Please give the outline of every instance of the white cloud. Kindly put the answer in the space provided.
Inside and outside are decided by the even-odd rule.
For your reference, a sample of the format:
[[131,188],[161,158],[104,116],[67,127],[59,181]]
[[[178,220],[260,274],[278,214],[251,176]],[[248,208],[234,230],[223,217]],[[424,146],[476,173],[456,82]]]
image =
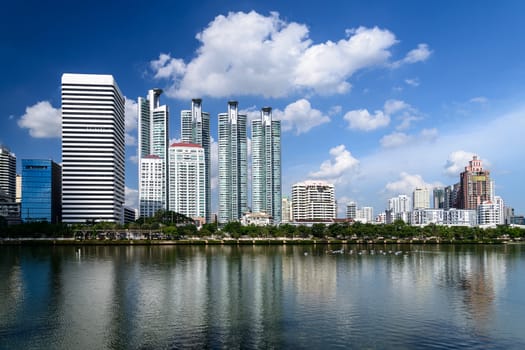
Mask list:
[[24,115],[22,115],[18,121],[19,127],[29,129],[29,133],[32,137],[39,138],[57,138],[61,137],[61,110],[52,106],[49,101],[41,101],[32,106],[27,107]]
[[465,166],[467,166],[469,161],[472,160],[472,156],[476,154],[475,153],[462,150],[458,150],[449,154],[446,163],[444,167],[445,168],[444,173],[448,176],[457,178],[462,171],[463,171]]
[[379,110],[375,111],[372,116],[366,109],[361,109],[357,110],[350,111],[345,114],[344,119],[349,122],[349,128],[354,129],[366,131],[371,131],[379,128],[388,126],[390,122],[390,117]]
[[407,103],[401,100],[391,99],[390,99],[385,102],[384,107],[384,113],[388,115],[391,115],[406,109],[411,109],[411,106]]
[[421,42],[416,49],[409,51],[403,59],[395,62],[391,65],[396,68],[404,64],[411,64],[425,61],[429,58],[432,53],[427,44]]
[[411,135],[401,132],[394,132],[390,134],[383,136],[380,141],[381,146],[385,148],[391,148],[400,147],[404,145],[411,144],[420,144],[426,142],[434,142],[438,136],[438,131],[434,128],[430,129],[422,129],[419,134],[415,135]]
[[393,132],[393,133],[383,136],[380,141],[381,146],[387,148],[399,147],[408,143],[412,140],[412,137],[404,133],[400,132]]
[[335,183],[344,182],[344,176],[350,176],[349,171],[356,170],[359,165],[359,160],[358,160],[352,156],[351,152],[348,151],[344,145],[340,145],[330,149],[329,153],[332,159],[324,161],[320,166],[319,171],[309,173],[309,175],[315,178],[322,179]]
[[137,189],[133,189],[126,186],[125,189],[125,205],[132,208],[138,208],[139,204],[139,194]]
[[[347,36],[339,40],[314,43],[309,37],[308,27],[304,24],[286,21],[280,18],[278,13],[274,12],[267,16],[252,11],[248,13],[240,12],[231,12],[226,15],[219,15],[195,36],[200,43],[195,57],[187,62],[162,52],[157,59],[150,62],[150,67],[156,79],[168,79],[170,86],[166,91],[169,96],[186,99],[198,96],[225,97],[235,95],[261,95],[267,97],[283,97],[295,92],[313,92],[323,94],[346,93],[352,87],[348,80],[358,70],[376,66],[389,66],[390,48],[398,42],[394,34],[386,29],[361,27],[346,31]],[[418,48],[409,52],[402,62],[412,63],[426,59],[430,53],[427,44],[421,44]],[[242,43],[241,49],[238,43]]]
[[386,192],[390,193],[394,195],[404,194],[409,195],[417,188],[429,188],[429,189],[442,186],[440,182],[430,183],[425,182],[421,175],[415,174],[409,174],[403,171],[399,176],[399,180],[387,183],[385,187]]
[[405,83],[410,86],[416,87],[420,85],[419,79],[415,78],[413,79],[405,79]]
[[282,120],[282,131],[295,131],[296,136],[297,135],[307,132],[313,128],[322,124],[330,122],[330,118],[317,109],[313,109],[309,101],[305,99],[301,99],[290,104],[285,108],[284,112],[279,110],[274,110],[272,114],[278,120]]

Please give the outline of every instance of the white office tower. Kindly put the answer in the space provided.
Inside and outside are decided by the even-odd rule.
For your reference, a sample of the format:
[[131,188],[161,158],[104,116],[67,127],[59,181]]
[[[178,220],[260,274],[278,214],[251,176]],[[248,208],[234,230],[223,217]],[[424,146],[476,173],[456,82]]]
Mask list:
[[399,219],[404,221],[405,223],[409,223],[410,212],[412,211],[411,203],[410,198],[406,195],[399,195],[388,200],[388,210],[389,212],[387,221],[390,223],[394,221]]
[[140,217],[151,217],[159,210],[165,210],[167,207],[167,170],[166,166],[168,143],[169,114],[168,107],[160,104],[161,89],[153,89],[148,91],[148,98],[138,97],[138,133],[139,137],[138,146],[139,172],[139,213]]
[[62,209],[63,223],[83,223],[91,221],[123,222],[123,214],[125,179],[125,133],[124,98],[112,75],[78,74],[62,74]]
[[166,209],[165,203],[166,195],[166,169],[165,160],[155,155],[150,155],[140,159],[139,166],[140,166],[139,189],[139,217],[151,217],[159,210]]
[[335,189],[334,185],[321,181],[307,181],[303,182],[297,183],[292,186],[292,212],[293,220],[297,222],[304,221],[327,221],[336,218],[337,209],[335,197]]
[[293,221],[292,214],[292,202],[290,198],[282,196],[282,214],[281,223],[289,223]]
[[15,154],[10,151],[7,147],[0,145],[0,201],[5,202],[15,202],[17,189],[16,160]]
[[169,148],[169,201],[168,210],[176,212],[188,216],[203,223],[205,219],[206,209],[206,196],[205,179],[206,173],[204,148],[200,145],[187,143],[174,143]]
[[205,182],[206,204],[206,211],[205,216],[206,222],[211,222],[211,176],[210,131],[210,118],[209,113],[202,111],[202,99],[192,99],[192,110],[185,110],[181,111],[181,138],[183,143],[190,143],[202,146],[204,150],[205,162]]
[[430,208],[430,190],[427,188],[416,188],[413,193],[413,209],[426,209]]
[[282,202],[281,189],[281,126],[280,121],[272,121],[272,110],[269,106],[261,109],[261,118],[252,121],[252,210],[254,212],[263,212],[271,215],[274,224],[279,224],[281,221],[281,206]]
[[248,184],[247,163],[247,152],[246,115],[238,114],[238,104],[235,100],[228,103],[228,112],[219,114],[218,117],[218,148],[219,156],[218,160],[219,172],[219,212],[218,219],[219,223],[223,224],[233,221],[239,221],[244,214],[248,212],[247,201]]

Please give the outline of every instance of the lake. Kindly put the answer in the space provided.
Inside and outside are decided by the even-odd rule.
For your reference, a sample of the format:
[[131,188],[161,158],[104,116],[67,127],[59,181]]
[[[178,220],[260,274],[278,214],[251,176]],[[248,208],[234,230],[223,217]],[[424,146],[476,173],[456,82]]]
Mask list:
[[0,349],[124,349],[249,348],[306,349],[332,348],[379,349],[525,349],[525,245],[391,245],[361,246],[357,245],[209,246],[0,246]]

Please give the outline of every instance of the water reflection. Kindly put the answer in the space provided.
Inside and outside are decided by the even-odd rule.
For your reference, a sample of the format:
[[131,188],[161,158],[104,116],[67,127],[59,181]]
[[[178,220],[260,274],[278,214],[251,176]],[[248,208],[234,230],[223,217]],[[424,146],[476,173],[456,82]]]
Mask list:
[[0,324],[0,348],[109,348],[118,349],[141,348],[214,348],[231,347],[254,348],[311,348],[328,347],[385,348],[467,347],[475,348],[525,345],[525,337],[516,325],[525,320],[519,299],[512,297],[524,291],[525,279],[523,272],[525,257],[520,246],[403,246],[395,247],[403,254],[380,252],[380,247],[329,247],[344,250],[343,254],[327,254],[327,246],[188,246],[0,247]]

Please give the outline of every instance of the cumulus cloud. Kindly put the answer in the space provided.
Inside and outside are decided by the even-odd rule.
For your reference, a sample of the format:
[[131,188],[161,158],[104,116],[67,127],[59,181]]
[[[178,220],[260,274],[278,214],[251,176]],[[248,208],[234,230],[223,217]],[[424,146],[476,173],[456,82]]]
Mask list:
[[21,116],[18,122],[19,127],[29,129],[29,133],[32,137],[39,138],[57,138],[61,137],[61,110],[52,106],[50,102],[46,101],[40,101],[34,105],[26,108],[25,114]]
[[319,171],[309,173],[309,175],[315,178],[321,179],[336,183],[344,181],[344,176],[350,176],[349,171],[356,170],[359,165],[359,160],[358,160],[352,156],[351,152],[349,152],[343,144],[330,149],[329,153],[332,159],[324,161],[320,166]]
[[133,189],[126,186],[125,189],[125,205],[132,208],[138,208],[139,204],[139,194],[137,189]]
[[394,132],[390,134],[383,136],[380,141],[381,146],[385,148],[393,148],[402,146],[408,144],[418,144],[426,142],[431,142],[435,141],[438,136],[438,131],[434,128],[430,129],[422,129],[419,134],[414,135],[410,135],[402,132]]
[[[219,15],[195,36],[200,43],[194,58],[186,62],[167,53],[160,54],[158,58],[149,62],[154,78],[169,80],[169,87],[165,90],[169,96],[188,99],[197,96],[226,97],[233,95],[261,95],[267,97],[283,97],[295,92],[311,92],[323,94],[346,93],[351,87],[348,79],[359,70],[375,66],[388,66],[391,55],[390,48],[398,42],[394,34],[386,29],[361,27],[345,31],[347,35],[338,40],[315,43],[309,38],[309,31],[306,25],[281,19],[278,13],[273,12],[267,16],[252,11],[248,13],[242,12],[231,12],[226,15]],[[402,61],[407,64],[426,59],[424,52],[430,52],[425,43],[417,49],[410,51]],[[242,43],[241,50],[238,43]]]
[[411,64],[425,61],[431,56],[432,52],[429,48],[428,44],[424,43],[419,43],[418,47],[408,52],[405,57],[401,60],[397,61],[393,63],[393,67],[396,68],[404,64]]
[[371,131],[379,128],[388,126],[390,122],[390,117],[382,111],[378,110],[371,114],[365,109],[359,109],[350,111],[345,114],[344,118],[349,124],[349,129],[354,129],[366,131]]
[[385,187],[385,191],[394,195],[404,194],[408,195],[412,193],[416,188],[429,188],[440,187],[443,185],[438,182],[432,183],[428,183],[423,179],[421,175],[415,174],[410,174],[405,172],[401,172],[398,181],[388,182]]
[[462,150],[456,150],[458,151],[451,152],[448,156],[448,158],[444,167],[444,172],[447,176],[454,177],[458,177],[460,173],[464,170],[464,167],[468,165],[469,161],[473,159],[472,158],[475,153]]
[[302,134],[307,132],[313,128],[322,124],[330,122],[330,118],[317,109],[312,108],[310,102],[305,99],[301,99],[288,105],[284,111],[276,110],[273,111],[273,116],[277,119],[282,121],[282,131],[294,131],[296,135]]

